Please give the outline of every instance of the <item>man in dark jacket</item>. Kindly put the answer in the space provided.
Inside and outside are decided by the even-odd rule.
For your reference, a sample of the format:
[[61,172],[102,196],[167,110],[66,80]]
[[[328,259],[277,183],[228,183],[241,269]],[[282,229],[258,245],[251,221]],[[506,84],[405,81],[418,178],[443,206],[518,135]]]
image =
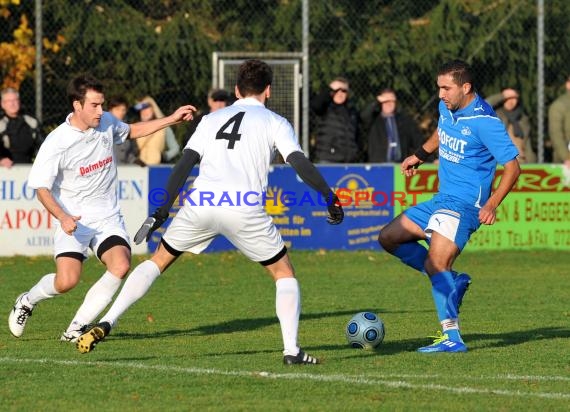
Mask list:
[[349,84],[347,80],[339,77],[331,82],[328,89],[315,96],[310,105],[312,110],[317,117],[316,122],[316,135],[315,154],[317,162],[326,163],[344,163],[357,162],[359,155],[358,137],[359,131],[359,115],[357,110],[350,105],[348,96],[349,92]]
[[397,109],[397,99],[395,91],[391,89],[384,89],[376,98],[374,102],[367,106],[361,115],[364,126],[367,131],[367,148],[368,162],[374,163],[393,162],[398,163],[412,154],[424,141],[423,135],[415,121],[407,113]]
[[6,157],[15,163],[32,163],[33,160],[43,140],[40,133],[39,126],[39,122],[33,117],[29,115],[20,113],[21,108],[19,94],[17,90],[12,88],[7,88],[0,91],[1,106],[4,114],[0,119],[0,157]]

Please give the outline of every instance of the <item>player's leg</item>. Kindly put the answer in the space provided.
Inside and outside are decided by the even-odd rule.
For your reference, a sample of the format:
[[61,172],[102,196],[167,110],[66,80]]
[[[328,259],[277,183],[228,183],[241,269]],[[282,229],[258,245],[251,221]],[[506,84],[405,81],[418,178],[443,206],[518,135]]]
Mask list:
[[100,261],[105,264],[107,270],[93,286],[88,290],[83,302],[66,330],[61,337],[62,341],[76,342],[77,338],[84,333],[86,329],[107,306],[112,301],[113,297],[119,288],[130,267],[130,257],[131,259],[130,247],[125,232],[123,236],[115,235],[111,235],[107,237],[94,248],[96,254]]
[[383,249],[389,253],[397,257],[405,264],[423,273],[424,271],[424,264],[428,251],[423,245],[418,242],[422,239],[425,240],[426,236],[423,229],[427,223],[430,212],[424,210],[426,206],[420,205],[418,207],[410,209],[405,213],[401,214],[382,229],[379,234],[378,241]]
[[59,226],[56,230],[54,237],[54,247],[56,266],[56,273],[50,273],[45,275],[28,291],[23,293],[17,298],[9,316],[9,328],[13,336],[18,337],[22,336],[28,319],[32,314],[33,309],[38,303],[46,299],[52,298],[66,292],[76,286],[79,280],[82,268],[82,262],[86,258],[89,232],[85,227],[79,225],[78,229],[73,236],[68,236]]
[[141,263],[134,269],[128,277],[115,300],[107,312],[96,325],[88,330],[77,339],[77,349],[82,353],[90,352],[96,344],[107,336],[125,311],[146,294],[156,279],[186,250],[195,253],[199,253],[206,248],[216,234],[210,230],[203,230],[197,227],[202,220],[184,207],[177,214],[164,234],[160,243],[152,258]]
[[425,266],[432,286],[432,294],[438,318],[443,331],[443,338],[438,340],[432,345],[419,349],[420,352],[462,352],[467,350],[461,337],[459,329],[457,299],[457,291],[453,274],[451,270],[453,262],[460,252],[455,243],[439,233],[434,232],[431,237],[430,249],[428,255]]
[[[284,363],[289,365],[296,364],[315,364],[319,363],[318,359],[308,354],[301,349],[298,344],[298,330],[301,307],[301,301],[299,284],[297,280],[294,276],[294,270],[284,246],[282,250],[272,261],[260,262],[269,272],[275,281],[276,289],[276,297],[275,301],[276,309],[276,313],[280,323],[284,348]],[[276,257],[278,260],[274,261]]]
[[283,360],[285,364],[318,364],[317,358],[309,355],[302,350],[297,342],[300,311],[301,306],[299,285],[297,280],[294,276],[294,269],[287,254],[287,250],[279,232],[270,218],[263,209],[252,209],[240,210],[236,208],[236,210],[226,211],[216,218],[221,228],[220,232],[246,256],[252,260],[261,264],[267,269],[275,281],[276,289],[276,313],[281,327],[284,351],[284,356]]
[[432,294],[439,320],[443,330],[443,335],[435,341],[433,345],[418,349],[422,352],[463,352],[467,350],[460,333],[458,316],[459,312],[458,280],[459,276],[452,271],[452,265],[472,234],[478,226],[477,209],[463,206],[454,201],[447,201],[444,208],[436,210],[430,219],[426,228],[426,233],[431,234],[430,248],[425,265],[425,269],[429,276],[432,286]]
[[174,251],[169,245],[162,241],[152,258],[141,263],[137,266],[127,278],[117,297],[107,312],[96,325],[85,331],[77,340],[77,349],[82,353],[86,353],[92,351],[98,342],[104,339],[110,332],[124,312],[126,312],[129,308],[146,294],[154,282],[160,275],[164,271],[171,265],[182,252]]

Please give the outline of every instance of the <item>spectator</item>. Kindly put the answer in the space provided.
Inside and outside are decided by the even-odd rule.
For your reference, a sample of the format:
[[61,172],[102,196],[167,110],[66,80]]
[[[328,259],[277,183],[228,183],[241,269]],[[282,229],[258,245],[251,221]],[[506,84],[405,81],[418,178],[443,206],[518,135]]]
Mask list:
[[[124,143],[119,145],[115,144],[113,148],[114,157],[117,164],[136,164],[142,166],[146,165],[138,157],[138,148],[135,142],[128,138]],[[108,111],[120,121],[124,121],[129,107],[128,102],[125,97],[120,96],[110,98],[108,105]]]
[[398,108],[396,92],[388,88],[382,91],[376,96],[376,100],[367,106],[361,115],[362,121],[367,132],[366,149],[368,162],[400,162],[405,158],[413,154],[415,149],[423,143],[424,139],[419,127],[412,117]]
[[553,150],[553,163],[563,163],[568,168],[570,168],[570,74],[565,81],[565,92],[560,96],[550,105],[548,114],[549,118],[549,135]]
[[9,167],[14,163],[32,163],[43,140],[41,134],[38,120],[31,116],[21,112],[21,107],[19,93],[15,88],[7,88],[0,91],[1,99],[1,106],[4,114],[0,119],[0,165]]
[[315,154],[316,160],[321,163],[347,163],[359,161],[359,130],[358,126],[359,120],[358,111],[349,103],[349,84],[346,79],[339,77],[331,81],[328,88],[313,98],[310,105],[312,110],[317,115]]
[[[169,126],[148,136],[141,138],[136,141],[139,151],[139,158],[147,165],[156,165],[162,163],[167,163],[173,160],[180,152],[180,148],[173,131]],[[165,117],[163,113],[154,99],[149,96],[145,96],[135,107],[139,112],[141,122]]]
[[234,100],[230,94],[226,90],[222,89],[212,89],[208,94],[207,99],[208,111],[199,113],[195,116],[193,121],[190,123],[188,131],[184,140],[184,147],[190,138],[194,133],[198,125],[204,116],[210,113],[212,113],[231,104]]
[[489,96],[486,100],[495,110],[497,115],[502,121],[511,139],[519,151],[519,163],[532,163],[536,162],[536,157],[532,147],[530,136],[530,121],[523,108],[520,99],[518,91],[512,88],[506,88],[500,93]]

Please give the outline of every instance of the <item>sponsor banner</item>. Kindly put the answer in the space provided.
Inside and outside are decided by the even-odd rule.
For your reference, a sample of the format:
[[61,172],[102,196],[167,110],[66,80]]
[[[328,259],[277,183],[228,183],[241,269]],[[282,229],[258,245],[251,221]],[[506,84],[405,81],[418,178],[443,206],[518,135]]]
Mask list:
[[[400,202],[406,204],[411,201],[404,192],[393,192],[393,167],[376,165],[341,166],[337,165],[317,165],[326,180],[336,190],[345,212],[345,221],[339,226],[329,225],[326,220],[328,214],[326,200],[303,182],[289,165],[275,165],[269,175],[267,192],[260,194],[251,192],[237,193],[228,188],[225,194],[202,192],[189,194],[198,172],[195,168],[171,210],[170,218],[174,216],[181,204],[180,197],[193,201],[196,207],[206,203],[227,206],[251,203],[261,201],[279,229],[287,246],[296,249],[379,249],[376,239],[380,228],[393,218],[393,205]],[[171,169],[166,167],[159,167],[150,169],[149,186],[149,215],[161,204],[166,194],[164,190]],[[206,251],[233,249],[233,246],[222,237],[218,237]],[[152,236],[149,243],[149,250],[154,250],[170,220]]]
[[[0,236],[1,242],[0,255],[4,256],[19,255],[53,255],[53,237],[56,221],[37,199],[35,191],[27,186],[27,180],[31,165],[17,165],[9,169],[3,168],[0,177]],[[125,218],[128,232],[132,236],[146,217],[146,206],[148,195],[148,169],[136,166],[118,167],[119,180],[117,190],[122,211]],[[133,246],[133,252],[142,253],[146,252],[146,245]]]
[[[570,250],[570,170],[560,165],[521,165],[522,172],[512,191],[497,209],[497,222],[489,227],[484,225],[471,237],[466,250],[531,249],[542,249],[540,248]],[[399,173],[399,167],[395,168],[395,188],[410,194],[417,193],[418,202],[429,200],[438,190],[437,165],[423,165],[418,170],[418,174],[410,178],[406,178]],[[494,189],[498,186],[503,170],[498,168],[493,184]],[[396,215],[406,208],[396,205]]]

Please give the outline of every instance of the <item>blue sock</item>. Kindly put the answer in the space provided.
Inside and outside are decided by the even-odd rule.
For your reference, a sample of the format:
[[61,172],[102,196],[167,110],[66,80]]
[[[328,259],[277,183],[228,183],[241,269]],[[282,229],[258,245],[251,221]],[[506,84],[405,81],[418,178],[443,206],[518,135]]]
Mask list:
[[393,253],[393,255],[397,257],[405,264],[423,273],[424,271],[424,263],[428,254],[428,250],[424,246],[414,240],[413,242],[409,242],[399,245]]
[[443,271],[430,276],[430,280],[432,284],[432,294],[440,322],[450,319],[454,319],[457,320],[458,316],[455,301],[457,299],[454,279],[451,271]]

